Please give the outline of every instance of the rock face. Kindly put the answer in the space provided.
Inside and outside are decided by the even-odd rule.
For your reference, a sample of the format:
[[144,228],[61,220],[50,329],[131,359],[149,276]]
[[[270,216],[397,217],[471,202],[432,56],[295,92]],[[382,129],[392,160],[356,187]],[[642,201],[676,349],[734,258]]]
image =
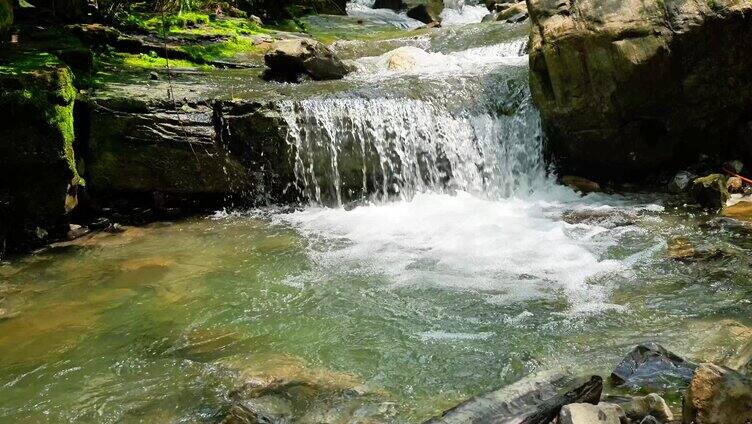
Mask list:
[[530,42],[531,87],[535,103],[541,112],[549,141],[549,150],[563,171],[591,178],[619,180],[635,180],[683,163],[696,161],[699,153],[722,154],[733,144],[744,146],[749,143],[735,143],[740,128],[752,120],[752,79],[748,78],[752,65],[752,12],[752,3],[736,0],[671,0],[648,2],[634,0],[588,1],[527,0],[533,25]]
[[273,80],[278,80],[292,82],[297,82],[304,74],[315,80],[330,80],[343,78],[350,70],[341,60],[336,57],[332,51],[320,42],[310,39],[293,39],[280,41],[273,44],[270,50],[265,56],[265,62],[268,67],[265,78]]
[[573,403],[583,403],[598,404],[602,390],[602,379],[596,376],[586,379],[574,379],[565,375],[555,374],[542,378],[534,377],[490,393],[473,398],[443,413],[443,415],[429,420],[424,424],[475,424],[505,422],[519,422],[529,424],[547,424],[554,420],[563,406]]
[[632,388],[662,389],[685,386],[691,381],[696,365],[676,355],[654,342],[648,342],[636,346],[622,361],[615,369],[610,377],[618,385],[625,385]]
[[0,0],[0,35],[4,34],[9,28],[12,24],[14,19],[12,0]]
[[727,187],[727,178],[721,174],[712,174],[707,176],[695,179],[692,184],[691,192],[694,199],[701,205],[705,207],[717,210],[721,209],[729,198],[729,193]]
[[684,400],[683,423],[688,424],[739,424],[752,422],[752,380],[733,371],[713,364],[705,363],[699,366]]
[[621,407],[615,404],[603,403],[596,405],[581,403],[575,403],[564,406],[559,414],[557,423],[562,424],[621,424],[627,422],[625,414]]
[[244,193],[252,188],[250,175],[237,159],[229,154],[216,135],[214,107],[206,104],[175,105],[167,101],[141,101],[137,99],[116,99],[95,100],[89,103],[90,132],[86,162],[89,193],[103,193],[146,194],[156,192],[201,196],[218,196]]
[[76,92],[72,84],[72,75],[69,68],[47,53],[37,53],[16,58],[9,67],[0,67],[0,255],[6,245],[11,249],[43,243],[53,237],[64,236],[68,230],[66,214],[77,204],[76,196],[77,189],[83,182],[78,175],[73,149],[74,138],[73,111]]

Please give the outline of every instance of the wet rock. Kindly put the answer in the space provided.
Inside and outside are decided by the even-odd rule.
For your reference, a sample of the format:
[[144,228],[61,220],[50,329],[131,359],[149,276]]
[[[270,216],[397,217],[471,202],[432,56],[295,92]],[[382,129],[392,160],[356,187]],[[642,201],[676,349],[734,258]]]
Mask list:
[[421,57],[426,56],[427,52],[419,48],[410,46],[403,46],[391,52],[388,61],[387,66],[390,71],[404,72],[412,70],[416,68]]
[[108,218],[104,217],[100,217],[90,223],[89,222],[89,227],[93,229],[94,230],[103,230],[107,228],[112,225],[111,221]]
[[738,123],[748,121],[749,105],[752,101],[752,79],[748,78],[752,63],[752,28],[748,24],[752,3],[734,0],[649,2],[623,0],[603,1],[576,1],[528,0],[533,25],[530,42],[530,82],[534,102],[541,112],[550,151],[561,171],[590,178],[616,181],[643,180],[649,175],[696,161],[699,154],[724,154],[728,147],[744,144],[736,134]]
[[154,81],[159,80],[160,78],[159,74],[157,73],[158,72],[152,71],[150,73],[150,79]]
[[695,179],[692,184],[691,193],[695,201],[704,207],[719,210],[725,205],[729,198],[729,193],[726,186],[727,180],[725,176],[721,174],[712,174],[707,176]]
[[725,361],[727,366],[747,376],[752,376],[752,337],[750,340],[744,344],[742,346],[737,353],[727,360]]
[[627,226],[636,224],[639,216],[636,212],[632,211],[615,209],[615,208],[599,208],[595,209],[587,209],[571,210],[565,211],[562,215],[562,219],[569,224],[580,224],[595,225],[607,228],[613,228]]
[[75,224],[70,224],[69,229],[70,227],[70,229],[67,235],[69,240],[72,240],[90,233],[90,231],[88,227],[83,226]]
[[218,138],[215,125],[218,119],[213,105],[199,103],[192,106],[174,103],[170,101],[105,96],[88,100],[87,117],[90,123],[89,151],[87,191],[93,195],[104,193],[110,196],[114,193],[150,196],[155,192],[187,196],[197,200],[233,194],[241,195],[250,191],[253,186],[251,174]]
[[528,10],[526,2],[519,2],[511,5],[497,12],[496,19],[499,21],[505,21],[511,23],[515,23],[525,21],[528,17]]
[[595,405],[583,403],[575,403],[564,406],[558,416],[557,424],[626,424],[627,420],[624,412],[620,406],[614,404],[602,403]]
[[663,424],[661,421],[654,417],[649,415],[649,416],[644,417],[640,422],[640,424]]
[[75,135],[73,131],[73,108],[77,94],[73,84],[73,75],[70,68],[49,53],[21,54],[7,59],[0,68],[0,252],[33,248],[45,242],[47,237],[40,239],[37,235],[44,231],[52,239],[64,238],[69,230],[68,208],[76,203],[75,198],[76,188],[83,183],[75,166],[76,160],[73,149]]
[[697,252],[695,248],[688,239],[682,237],[678,237],[669,241],[667,249],[667,253],[669,258],[677,260],[688,260],[693,258],[696,256]]
[[738,424],[752,422],[752,380],[732,370],[708,363],[703,363],[698,367],[684,400],[683,413],[683,424]]
[[676,194],[685,193],[689,191],[691,187],[692,183],[697,177],[696,175],[690,172],[686,171],[679,171],[673,178],[670,182],[668,186],[669,192]]
[[440,9],[437,14],[435,9],[430,9],[428,5],[424,4],[420,4],[410,8],[407,12],[407,16],[411,18],[422,22],[426,24],[430,24],[441,21],[440,14]]
[[622,385],[632,388],[642,388],[660,390],[687,386],[691,380],[697,365],[680,357],[654,342],[648,342],[636,346],[622,361],[610,375],[616,385]]
[[0,0],[0,36],[7,32],[10,27],[13,23],[14,18],[13,9],[13,0]]
[[574,176],[565,176],[561,178],[563,184],[584,195],[595,192],[600,192],[601,188],[599,184],[585,178]]
[[275,42],[264,58],[266,64],[269,68],[264,75],[265,79],[290,82],[297,82],[303,74],[315,80],[324,80],[341,79],[351,71],[326,45],[312,39],[291,39]]
[[722,211],[723,216],[743,221],[752,221],[752,201],[742,201],[730,206],[724,207]]
[[742,193],[743,191],[743,182],[741,178],[737,177],[730,177],[727,181],[727,189],[729,193]]
[[735,160],[724,163],[724,168],[735,173],[741,173],[744,168],[744,164],[740,161],[738,160]]
[[649,416],[657,418],[659,422],[668,422],[673,421],[674,416],[664,399],[658,395],[653,393],[646,396],[632,398],[631,401],[622,405],[626,415],[629,419],[635,422],[639,422]]
[[563,406],[573,403],[585,403],[598,404],[602,390],[602,379],[597,376],[586,378],[575,378],[561,374],[550,374],[542,376],[534,376],[496,391],[470,399],[451,409],[444,412],[441,416],[429,420],[424,424],[476,424],[498,422],[523,422],[527,424],[547,424],[555,419]]
[[372,7],[375,9],[390,9],[396,11],[400,11],[405,7],[405,3],[401,0],[375,0],[375,1]]

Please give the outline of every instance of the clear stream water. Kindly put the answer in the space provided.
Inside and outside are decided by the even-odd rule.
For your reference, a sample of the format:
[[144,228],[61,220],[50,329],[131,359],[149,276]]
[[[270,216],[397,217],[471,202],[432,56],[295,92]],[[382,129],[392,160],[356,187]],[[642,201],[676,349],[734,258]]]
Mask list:
[[[379,420],[301,418],[299,422],[420,422],[470,396],[510,384],[536,371],[566,368],[605,375],[635,343],[652,339],[695,359],[720,359],[734,350],[737,335],[752,323],[752,272],[750,261],[752,228],[707,216],[651,194],[580,196],[556,184],[544,165],[539,120],[527,93],[523,27],[473,24],[443,28],[432,37],[409,37],[382,43],[347,42],[336,47],[356,61],[358,71],[346,79],[347,90],[328,90],[326,84],[302,87],[308,94],[278,103],[289,128],[288,142],[295,152],[297,182],[313,202],[294,212],[270,208],[241,212],[225,212],[172,224],[158,223],[117,234],[100,234],[0,264],[0,422],[41,423],[219,422],[228,409],[228,392],[249,380],[299,379],[325,387],[369,387],[384,412]],[[666,257],[667,243],[678,235],[715,254],[699,262],[679,262]],[[319,398],[300,407],[308,412],[331,407],[332,398]],[[390,68],[391,57],[398,47],[412,59]]]

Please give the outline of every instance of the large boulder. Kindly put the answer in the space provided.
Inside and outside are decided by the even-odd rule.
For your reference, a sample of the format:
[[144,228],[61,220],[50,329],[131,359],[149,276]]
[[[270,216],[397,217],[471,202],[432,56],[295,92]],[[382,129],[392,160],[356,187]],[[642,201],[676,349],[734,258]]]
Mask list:
[[565,374],[555,374],[532,376],[507,387],[472,398],[446,411],[440,416],[429,420],[424,424],[475,424],[505,422],[517,422],[529,424],[547,424],[556,418],[563,406],[573,403],[581,403],[598,404],[602,393],[603,383],[601,378],[597,376],[586,378],[573,378]]
[[290,39],[276,42],[266,54],[264,60],[269,69],[265,72],[265,78],[274,80],[291,81],[299,81],[301,76],[306,75],[315,80],[325,80],[340,79],[349,73],[350,69],[327,47],[321,43],[312,39]]
[[89,193],[96,195],[164,193],[194,197],[221,198],[228,195],[243,195],[253,188],[250,174],[237,158],[231,155],[218,136],[215,125],[217,125],[214,105],[204,103],[188,104],[176,104],[170,101],[146,100],[131,98],[94,98],[88,102],[88,116],[84,119],[90,122],[86,163]]
[[685,387],[692,379],[696,364],[682,358],[654,342],[646,342],[635,347],[612,372],[611,377],[616,385],[622,385],[632,388],[664,389]]
[[413,19],[415,19],[427,24],[435,22],[441,22],[441,14],[444,8],[444,4],[443,0],[408,0],[404,3],[407,9],[407,16]]
[[604,403],[600,403],[596,405],[584,403],[575,403],[564,406],[561,410],[558,417],[557,424],[626,424],[628,421],[624,412],[620,406],[614,404]]
[[750,142],[738,142],[739,129],[752,120],[752,54],[752,3],[739,0],[674,0],[652,1],[630,0],[581,0],[527,0],[533,24],[530,41],[530,80],[534,101],[542,114],[551,153],[564,172],[600,179],[635,180],[684,163],[696,161],[700,153],[721,154],[734,145],[742,147]]
[[0,256],[5,248],[12,250],[33,246],[63,235],[68,231],[68,212],[77,205],[76,188],[84,183],[77,173],[73,148],[74,138],[73,111],[76,94],[70,69],[51,55],[44,53],[34,53],[13,57],[0,64]]
[[13,11],[13,7],[12,0],[0,0],[0,35],[4,34],[9,28],[12,25],[14,16]]
[[704,363],[699,366],[697,370],[684,400],[683,415],[683,424],[736,424],[752,422],[752,380],[732,370],[708,363]]

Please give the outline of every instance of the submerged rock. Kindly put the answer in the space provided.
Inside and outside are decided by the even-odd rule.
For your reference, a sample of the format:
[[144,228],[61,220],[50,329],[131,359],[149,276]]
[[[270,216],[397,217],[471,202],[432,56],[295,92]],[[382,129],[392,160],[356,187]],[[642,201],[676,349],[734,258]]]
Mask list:
[[696,202],[705,207],[719,210],[725,205],[729,198],[729,193],[727,189],[727,178],[721,174],[712,174],[707,176],[695,179],[692,184],[691,194]]
[[741,201],[731,206],[724,207],[722,211],[723,216],[740,220],[745,221],[752,221],[752,201]]
[[667,253],[669,258],[677,260],[688,260],[693,258],[696,256],[697,252],[695,248],[688,239],[682,237],[678,237],[669,241],[667,248]]
[[694,1],[676,0],[648,2],[623,0],[603,1],[574,1],[528,0],[533,26],[530,41],[530,82],[533,98],[541,113],[551,153],[562,171],[596,179],[623,180],[643,180],[649,175],[695,161],[699,154],[723,154],[729,146],[747,144],[738,134],[738,125],[749,120],[749,105],[752,101],[752,80],[748,77],[752,64],[752,26],[749,21],[752,3],[734,0]]
[[632,388],[665,389],[684,387],[690,382],[697,365],[680,357],[654,342],[648,342],[636,346],[622,361],[610,375],[616,385],[624,385]]
[[318,41],[310,39],[292,39],[275,42],[264,58],[266,64],[269,68],[264,75],[265,79],[290,82],[297,82],[303,74],[315,80],[324,80],[341,79],[350,72],[350,68],[338,58],[334,54],[328,47]]
[[444,412],[441,416],[429,420],[424,424],[475,424],[505,422],[523,422],[527,424],[548,424],[556,417],[563,406],[573,403],[585,403],[598,404],[602,390],[602,379],[597,376],[586,378],[575,378],[561,374],[554,374],[543,377],[532,377],[496,391],[470,399],[451,409]]
[[565,176],[561,178],[563,184],[584,195],[595,192],[600,192],[601,188],[599,184],[593,181],[589,180],[585,178],[574,176]]
[[752,422],[752,380],[732,370],[708,363],[703,363],[698,367],[684,400],[683,415],[683,424],[738,424]]
[[584,403],[574,403],[564,406],[558,416],[557,424],[627,424],[627,420],[624,412],[620,406],[608,403],[600,403],[595,405]]

